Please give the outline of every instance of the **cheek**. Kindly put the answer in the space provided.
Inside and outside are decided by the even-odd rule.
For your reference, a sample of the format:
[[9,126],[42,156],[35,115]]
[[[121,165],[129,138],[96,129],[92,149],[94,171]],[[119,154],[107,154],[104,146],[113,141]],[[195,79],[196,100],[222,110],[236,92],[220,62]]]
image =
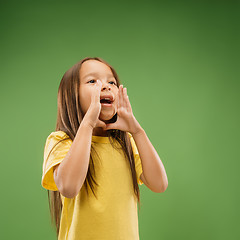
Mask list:
[[86,87],[82,87],[82,89],[81,87],[79,92],[80,98],[81,100],[85,100],[86,102],[86,99],[90,101],[91,100],[92,90],[92,89]]
[[82,109],[84,113],[87,111],[89,106],[90,106],[91,100],[91,96],[90,92],[86,89],[82,89],[84,88],[80,89],[79,95],[80,103]]

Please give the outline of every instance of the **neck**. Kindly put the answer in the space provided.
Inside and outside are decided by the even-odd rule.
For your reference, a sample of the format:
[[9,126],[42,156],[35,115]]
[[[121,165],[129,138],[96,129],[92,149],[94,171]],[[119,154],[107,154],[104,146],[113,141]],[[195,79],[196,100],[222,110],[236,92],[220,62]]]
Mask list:
[[107,131],[106,130],[102,130],[104,129],[100,127],[97,127],[93,129],[93,131],[92,135],[95,136],[105,136],[106,138],[107,134]]
[[[99,127],[97,127],[93,129],[93,131],[92,135],[95,136],[106,136],[104,137],[108,136],[107,134],[107,130],[103,130],[103,128]],[[106,124],[111,123],[112,123],[116,122],[117,118],[117,113],[115,113],[113,117],[111,119],[107,120],[102,120],[102,119],[100,120],[106,123]]]

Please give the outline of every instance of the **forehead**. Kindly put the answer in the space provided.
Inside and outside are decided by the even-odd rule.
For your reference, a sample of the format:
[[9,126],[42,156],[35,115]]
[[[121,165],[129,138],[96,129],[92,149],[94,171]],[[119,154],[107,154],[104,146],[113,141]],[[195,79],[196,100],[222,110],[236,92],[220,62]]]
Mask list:
[[105,64],[99,61],[95,60],[88,60],[84,62],[83,62],[80,69],[79,73],[80,75],[80,79],[84,79],[86,76],[93,75],[93,76],[97,75],[104,76],[106,75],[113,76],[111,69]]

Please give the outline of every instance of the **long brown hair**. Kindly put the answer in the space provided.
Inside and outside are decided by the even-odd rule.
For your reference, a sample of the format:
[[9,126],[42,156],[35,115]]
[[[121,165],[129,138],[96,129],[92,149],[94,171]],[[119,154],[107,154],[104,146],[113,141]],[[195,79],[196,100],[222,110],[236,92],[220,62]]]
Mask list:
[[[83,62],[89,60],[97,60],[109,66],[117,82],[117,86],[119,87],[121,83],[120,84],[119,78],[115,70],[105,61],[101,58],[97,57],[86,57],[77,63],[68,70],[63,76],[59,85],[57,101],[58,101],[57,118],[55,131],[61,131],[65,132],[68,136],[61,141],[63,141],[70,138],[73,142],[84,115],[80,105],[79,87],[80,85],[80,73],[79,75],[80,68]],[[111,145],[116,148],[113,143],[113,139],[116,139],[120,144],[124,153],[128,160],[131,171],[134,192],[136,196],[137,200],[139,204],[139,211],[141,206],[140,198],[140,194],[139,187],[137,182],[134,158],[133,152],[129,136],[126,132],[116,129],[111,129],[106,131],[109,138]],[[54,191],[48,190],[48,199],[50,212],[51,214],[52,224],[56,226],[56,232],[58,237],[59,232],[62,207],[61,197],[59,191]],[[92,144],[91,148],[89,165],[87,175],[84,184],[87,193],[88,195],[88,185],[96,198],[94,188],[95,190],[95,185],[98,185],[94,178],[95,178],[95,173],[93,157],[93,152],[98,155]],[[111,120],[112,121],[116,121],[116,113]]]

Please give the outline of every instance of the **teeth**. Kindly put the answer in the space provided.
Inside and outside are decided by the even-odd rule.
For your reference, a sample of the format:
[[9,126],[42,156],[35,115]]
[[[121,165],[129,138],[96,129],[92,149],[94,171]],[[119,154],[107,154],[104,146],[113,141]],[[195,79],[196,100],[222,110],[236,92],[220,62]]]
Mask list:
[[109,98],[103,98],[100,100],[107,100],[111,102],[111,99]]

